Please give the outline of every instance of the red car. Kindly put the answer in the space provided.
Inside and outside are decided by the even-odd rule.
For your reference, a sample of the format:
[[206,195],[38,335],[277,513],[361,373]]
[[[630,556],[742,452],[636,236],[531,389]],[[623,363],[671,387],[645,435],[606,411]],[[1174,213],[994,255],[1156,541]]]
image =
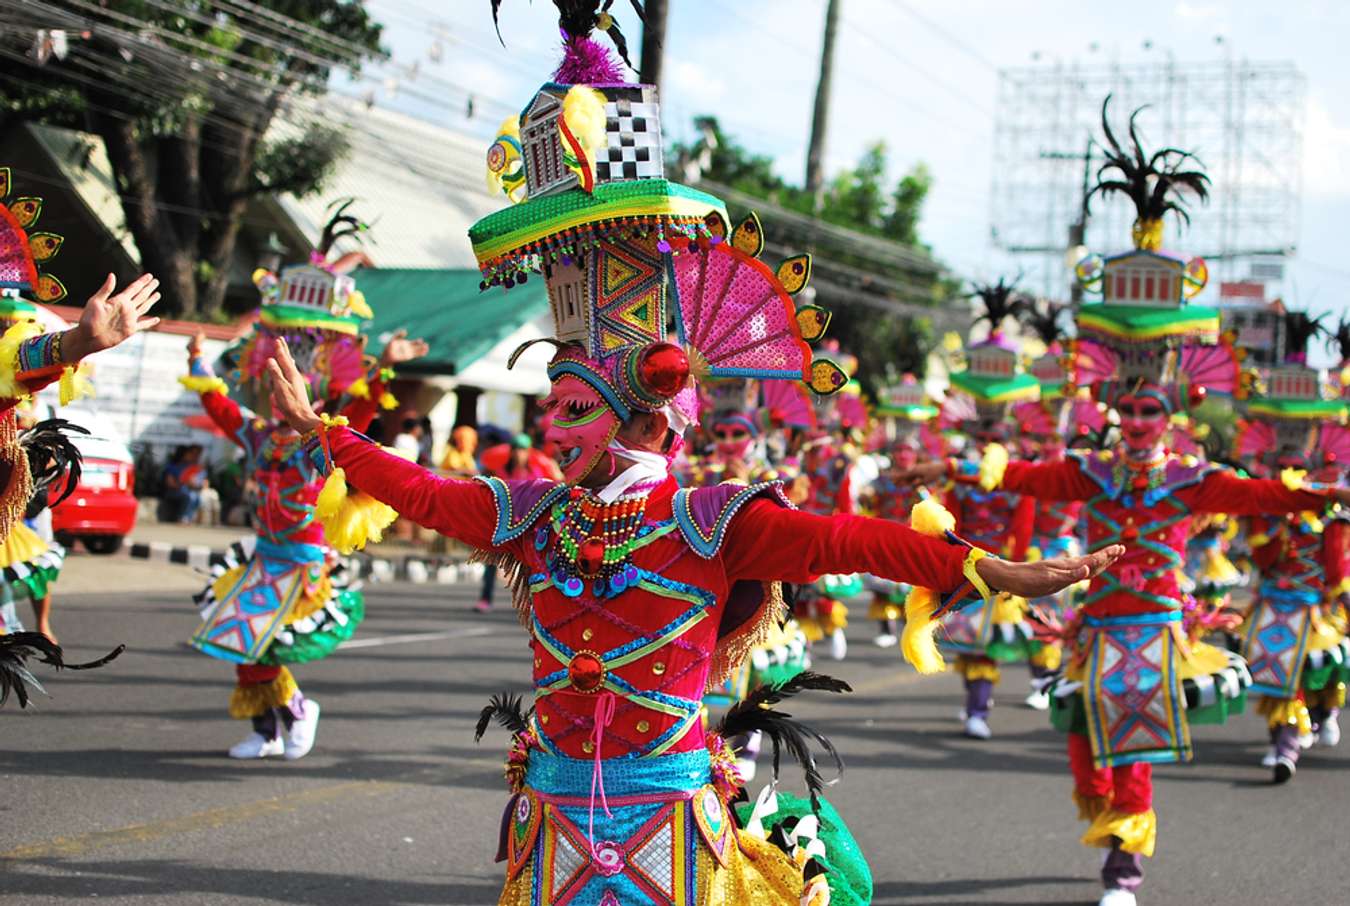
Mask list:
[[116,552],[135,527],[138,507],[134,493],[134,462],[126,444],[105,437],[75,435],[73,439],[83,456],[83,471],[75,492],[52,510],[52,529],[62,544],[69,547],[75,539],[81,541],[90,552],[96,554],[110,554]]

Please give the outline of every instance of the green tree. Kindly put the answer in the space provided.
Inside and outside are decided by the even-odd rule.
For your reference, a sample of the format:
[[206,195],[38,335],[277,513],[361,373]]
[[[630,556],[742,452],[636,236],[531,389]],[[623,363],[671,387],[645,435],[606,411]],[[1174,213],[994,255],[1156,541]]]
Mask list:
[[881,231],[886,238],[911,246],[920,246],[918,226],[923,206],[932,185],[931,173],[923,162],[917,162],[910,171],[897,182],[890,196],[890,208],[883,219]]
[[[319,122],[286,131],[271,130],[275,119],[306,95],[323,94],[333,68],[353,70],[380,53],[380,29],[357,0],[273,0],[215,5],[157,0],[104,0],[96,6],[79,0],[58,0],[32,6],[21,29],[7,29],[0,41],[0,111],[7,122],[30,121],[84,130],[103,139],[116,181],[127,226],[146,269],[160,277],[164,289],[163,313],[211,317],[222,307],[229,283],[231,261],[248,204],[258,196],[282,192],[304,195],[316,190],[346,148],[338,130]],[[62,30],[70,45],[64,57],[31,52],[38,30]]]

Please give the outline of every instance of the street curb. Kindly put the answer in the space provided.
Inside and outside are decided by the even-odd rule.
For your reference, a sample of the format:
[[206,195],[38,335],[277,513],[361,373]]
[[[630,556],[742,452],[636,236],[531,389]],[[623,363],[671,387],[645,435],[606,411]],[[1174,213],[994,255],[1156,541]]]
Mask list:
[[[347,558],[348,569],[357,577],[376,583],[402,580],[417,584],[433,584],[448,585],[475,580],[480,572],[481,566],[447,557],[427,558],[412,556],[397,558],[385,558],[359,553]],[[229,549],[214,549],[205,545],[176,546],[165,542],[142,543],[130,541],[123,548],[124,555],[129,558],[183,565],[205,572],[228,561]]]

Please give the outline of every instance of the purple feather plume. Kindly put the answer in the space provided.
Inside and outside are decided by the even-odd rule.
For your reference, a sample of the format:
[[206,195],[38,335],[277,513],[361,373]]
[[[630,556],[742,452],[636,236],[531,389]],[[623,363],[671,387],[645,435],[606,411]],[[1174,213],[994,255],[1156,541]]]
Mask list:
[[572,36],[562,31],[564,56],[553,76],[553,81],[559,84],[589,84],[593,85],[625,83],[625,69],[612,50],[589,36]]

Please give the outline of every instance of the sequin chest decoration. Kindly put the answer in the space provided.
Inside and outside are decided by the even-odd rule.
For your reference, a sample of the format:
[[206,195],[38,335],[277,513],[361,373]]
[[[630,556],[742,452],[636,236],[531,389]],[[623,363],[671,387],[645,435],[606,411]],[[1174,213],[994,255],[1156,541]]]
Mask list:
[[651,532],[651,527],[644,525],[647,494],[627,495],[607,504],[581,489],[574,489],[565,501],[554,506],[550,519],[535,530],[534,549],[544,554],[545,566],[555,585],[568,597],[578,597],[588,591],[596,597],[609,598],[616,596],[637,583],[640,573],[631,561],[632,554]]

